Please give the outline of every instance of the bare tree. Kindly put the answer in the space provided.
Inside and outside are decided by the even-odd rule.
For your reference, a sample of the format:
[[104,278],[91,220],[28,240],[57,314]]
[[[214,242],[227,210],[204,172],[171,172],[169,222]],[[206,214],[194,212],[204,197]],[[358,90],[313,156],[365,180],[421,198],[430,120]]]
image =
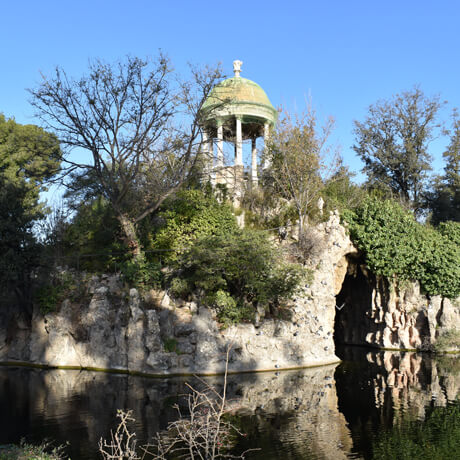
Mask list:
[[109,442],[101,438],[99,442],[99,451],[104,459],[105,460],[121,460],[125,459],[130,460],[139,460],[140,458],[137,453],[137,442],[135,433],[131,432],[129,426],[130,423],[135,421],[132,415],[132,411],[117,410],[117,416],[120,420],[115,432],[111,431],[111,438]]
[[[220,68],[192,69],[192,81],[184,83],[178,82],[171,69],[168,59],[161,53],[156,61],[131,57],[110,65],[99,60],[90,63],[88,74],[77,80],[72,79],[58,66],[52,78],[44,77],[38,88],[29,90],[32,96],[31,102],[44,124],[58,136],[64,151],[63,183],[82,196],[96,193],[105,197],[111,205],[120,223],[127,243],[137,260],[143,257],[137,234],[136,227],[139,222],[157,209],[166,198],[184,183],[200,154],[200,108],[212,88],[221,77]],[[81,150],[89,153],[86,160]]]
[[300,115],[291,115],[287,112],[280,118],[276,130],[270,138],[267,150],[264,154],[268,156],[271,166],[268,175],[269,181],[280,195],[294,205],[299,221],[299,243],[302,242],[305,227],[308,222],[308,217],[316,205],[324,186],[324,181],[332,176],[338,169],[340,165],[340,158],[337,151],[330,147],[327,143],[334,125],[334,120],[330,117],[322,127],[318,126],[316,114],[309,103],[306,112]]

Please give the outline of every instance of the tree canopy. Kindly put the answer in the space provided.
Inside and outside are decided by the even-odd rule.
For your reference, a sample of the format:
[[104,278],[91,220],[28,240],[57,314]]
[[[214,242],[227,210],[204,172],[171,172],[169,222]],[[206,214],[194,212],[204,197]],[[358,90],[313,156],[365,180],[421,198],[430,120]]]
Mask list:
[[16,123],[14,119],[8,119],[0,113],[0,173],[8,184],[22,190],[22,205],[25,211],[35,218],[42,210],[42,206],[39,202],[39,193],[46,189],[46,182],[54,176],[59,171],[61,152],[57,137],[35,125],[23,125]]
[[26,309],[30,308],[30,276],[32,271],[38,264],[39,253],[36,239],[33,233],[33,225],[44,216],[45,207],[39,200],[39,193],[45,189],[45,184],[58,172],[60,153],[59,144],[55,136],[34,125],[20,125],[11,119],[7,119],[0,113],[0,252],[2,256],[0,260],[0,288],[6,293],[15,293],[20,305]]
[[287,113],[279,120],[276,130],[271,136],[265,154],[268,158],[270,166],[265,183],[266,187],[271,185],[276,193],[293,204],[299,221],[299,241],[302,240],[303,231],[309,215],[319,199],[326,178],[337,172],[339,165],[339,158],[327,144],[334,123],[330,117],[322,128],[318,123],[314,110],[310,107],[305,114],[294,117]]
[[[122,227],[127,245],[131,248],[135,257],[140,257],[141,251],[136,228],[139,222],[157,209],[168,196],[179,188],[188,176],[200,152],[200,136],[199,109],[210,91],[220,77],[219,69],[194,70],[190,81],[177,84],[168,59],[161,54],[156,61],[130,57],[112,64],[97,60],[90,63],[87,75],[77,79],[70,78],[63,69],[57,68],[53,77],[45,77],[38,88],[31,90],[32,102],[45,126],[58,136],[64,149],[63,159],[67,166],[66,171],[73,179],[64,183],[75,191],[101,194],[113,209]],[[83,149],[90,154],[88,161],[76,160],[77,156],[69,154],[75,149]]]
[[460,120],[456,111],[454,113],[452,127],[450,131],[450,142],[446,150],[443,154],[446,162],[443,175],[435,178],[433,185],[433,190],[428,195],[429,208],[432,210],[432,222],[436,224],[440,222],[450,220],[460,222]]
[[429,153],[429,145],[435,136],[436,130],[439,126],[437,119],[438,112],[443,104],[438,96],[426,97],[420,88],[416,87],[412,90],[400,93],[388,100],[380,101],[369,107],[367,116],[363,122],[355,121],[354,131],[356,142],[353,148],[365,164],[363,171],[368,175],[368,182],[371,187],[381,188],[390,192],[416,212],[420,211],[427,182],[427,174],[431,169],[431,157]]

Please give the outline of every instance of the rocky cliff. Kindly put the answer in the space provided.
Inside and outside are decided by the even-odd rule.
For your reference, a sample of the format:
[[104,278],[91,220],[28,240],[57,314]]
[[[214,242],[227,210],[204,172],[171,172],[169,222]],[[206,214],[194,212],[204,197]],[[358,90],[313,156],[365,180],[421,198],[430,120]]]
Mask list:
[[336,337],[338,342],[347,344],[368,345],[389,349],[420,349],[430,351],[439,347],[443,351],[460,351],[460,299],[452,300],[438,296],[430,296],[422,293],[417,282],[404,282],[399,285],[390,282],[386,279],[377,277],[368,271],[361,257],[348,256],[347,272],[340,292],[337,298]]
[[0,312],[0,362],[22,361],[40,365],[85,368],[111,369],[152,374],[215,373],[224,371],[227,350],[230,346],[229,367],[230,372],[292,368],[327,364],[339,361],[334,352],[336,342],[392,348],[417,348],[426,343],[431,346],[445,331],[460,330],[460,313],[456,304],[446,299],[426,297],[419,292],[417,285],[408,284],[404,292],[396,291],[384,280],[379,280],[367,272],[358,252],[351,243],[337,213],[333,213],[328,221],[309,230],[310,247],[308,263],[314,272],[314,281],[302,288],[289,310],[289,318],[264,318],[261,311],[256,324],[241,324],[221,331],[212,311],[194,302],[173,301],[166,292],[152,292],[142,295],[135,289],[127,289],[117,276],[93,276],[86,284],[87,302],[65,300],[54,312],[43,315],[36,309],[30,324],[6,311]]

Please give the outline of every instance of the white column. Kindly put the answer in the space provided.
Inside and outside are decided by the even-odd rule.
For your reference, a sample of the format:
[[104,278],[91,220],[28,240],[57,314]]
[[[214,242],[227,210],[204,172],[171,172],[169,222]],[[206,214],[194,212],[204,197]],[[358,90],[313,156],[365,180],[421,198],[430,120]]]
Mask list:
[[265,122],[264,127],[264,149],[265,151],[263,169],[266,169],[270,167],[270,161],[268,157],[268,148],[270,133],[270,126],[268,122]]
[[207,132],[204,128],[202,131],[202,147],[201,149],[206,161],[209,160],[209,137]]
[[[207,131],[203,128],[202,135],[202,152],[204,163],[204,172],[206,176],[209,176],[211,172],[213,167],[213,158],[212,139],[209,135]],[[204,179],[209,180],[209,177],[207,177]]]
[[255,136],[252,140],[252,153],[251,174],[251,183],[253,188],[256,188],[258,184],[257,165],[257,154],[256,139]]
[[217,162],[216,166],[219,167],[223,167],[224,163],[223,146],[223,127],[222,123],[218,120],[217,129]]
[[242,126],[241,119],[237,117],[236,120],[236,142],[235,147],[236,145],[235,154],[236,152],[235,159],[235,166],[243,165],[242,143]]

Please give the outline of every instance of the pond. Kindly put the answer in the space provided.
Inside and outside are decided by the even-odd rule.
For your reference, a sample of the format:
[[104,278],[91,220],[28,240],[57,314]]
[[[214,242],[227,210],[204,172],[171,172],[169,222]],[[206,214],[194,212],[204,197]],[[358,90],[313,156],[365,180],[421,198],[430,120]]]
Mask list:
[[[456,355],[436,358],[421,354],[372,350],[348,346],[338,351],[342,364],[302,370],[232,375],[228,383],[229,404],[235,408],[234,420],[246,435],[235,448],[241,451],[255,446],[261,449],[247,454],[248,459],[375,459],[460,459],[460,364]],[[132,409],[136,420],[133,427],[140,442],[145,442],[177,416],[173,406],[187,391],[186,382],[194,383],[193,378],[151,378],[95,372],[66,370],[46,370],[18,367],[0,367],[0,444],[17,443],[23,438],[32,443],[48,438],[59,444],[68,441],[67,454],[72,460],[99,459],[97,447],[100,436],[106,437],[116,423],[116,409]],[[207,380],[217,388],[222,388],[222,377],[215,377]]]

